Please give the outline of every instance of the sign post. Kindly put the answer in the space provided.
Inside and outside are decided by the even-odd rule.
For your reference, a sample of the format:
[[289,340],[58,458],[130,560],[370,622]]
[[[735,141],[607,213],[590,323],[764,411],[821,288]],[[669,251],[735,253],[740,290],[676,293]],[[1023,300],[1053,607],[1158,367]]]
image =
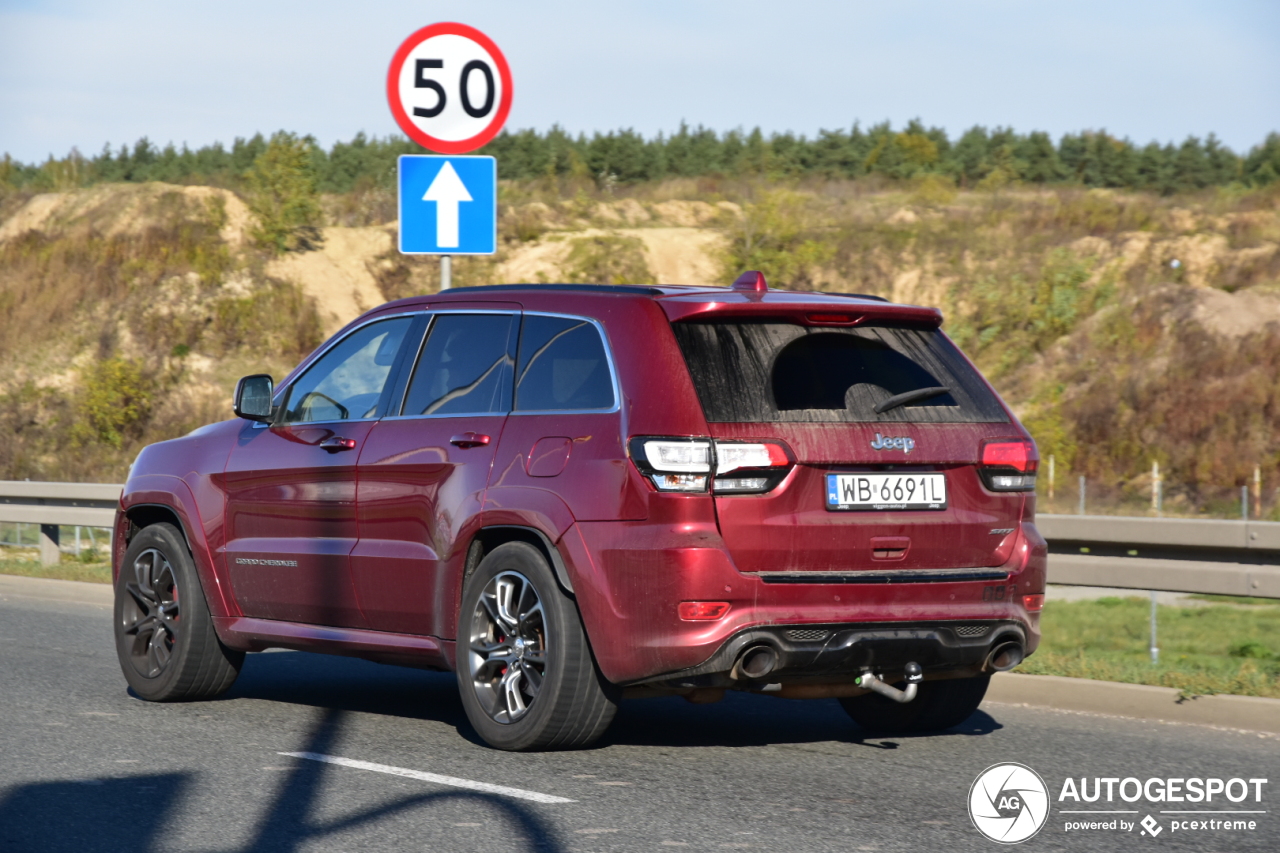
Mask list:
[[437,23],[418,30],[402,43],[392,59],[387,78],[387,96],[391,111],[402,131],[423,147],[447,156],[400,156],[399,161],[400,252],[408,254],[436,254],[441,256],[441,290],[451,287],[451,256],[455,254],[493,254],[496,250],[496,160],[491,157],[460,156],[484,146],[499,133],[509,113],[513,88],[510,69],[501,51],[487,36],[472,27],[456,23]]

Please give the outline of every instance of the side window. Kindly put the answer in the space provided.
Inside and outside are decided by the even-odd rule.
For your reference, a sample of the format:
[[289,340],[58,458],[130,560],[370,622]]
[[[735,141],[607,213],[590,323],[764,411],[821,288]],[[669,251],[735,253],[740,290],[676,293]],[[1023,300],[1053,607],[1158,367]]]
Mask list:
[[586,320],[526,314],[523,321],[518,359],[515,410],[520,411],[541,411],[609,409],[615,405],[613,383],[603,343],[595,326]]
[[376,414],[380,398],[403,339],[413,321],[411,317],[399,317],[369,324],[352,332],[322,355],[289,389],[282,420],[287,423],[373,418]]
[[434,320],[409,386],[403,410],[404,415],[474,414],[508,412],[510,406],[512,365],[510,342],[514,316],[507,314],[439,314]]

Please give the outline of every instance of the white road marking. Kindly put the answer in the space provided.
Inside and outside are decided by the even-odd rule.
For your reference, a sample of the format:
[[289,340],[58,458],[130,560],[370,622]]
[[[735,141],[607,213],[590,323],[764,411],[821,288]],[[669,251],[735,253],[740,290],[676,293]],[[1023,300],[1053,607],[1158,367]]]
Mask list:
[[415,779],[437,784],[501,795],[548,804],[572,803],[577,801],[570,799],[531,791],[409,769],[309,752],[280,752],[281,755],[334,764],[347,767]]

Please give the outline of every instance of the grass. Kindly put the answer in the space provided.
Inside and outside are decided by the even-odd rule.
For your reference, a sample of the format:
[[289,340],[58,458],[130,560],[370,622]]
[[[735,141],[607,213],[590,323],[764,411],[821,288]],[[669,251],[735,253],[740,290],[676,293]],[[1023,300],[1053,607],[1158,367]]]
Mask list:
[[1172,687],[1190,695],[1222,693],[1280,698],[1280,605],[1272,600],[1261,606],[1242,606],[1235,601],[1196,607],[1159,606],[1157,610],[1159,663],[1152,665],[1149,654],[1150,602],[1143,598],[1106,598],[1075,602],[1048,602],[1041,618],[1043,640],[1036,653],[1018,668],[1019,672]]
[[10,549],[10,553],[0,555],[0,574],[110,584],[111,580],[111,567],[109,558],[86,551],[79,560],[72,555],[63,554],[61,562],[46,567],[39,560],[35,549]]

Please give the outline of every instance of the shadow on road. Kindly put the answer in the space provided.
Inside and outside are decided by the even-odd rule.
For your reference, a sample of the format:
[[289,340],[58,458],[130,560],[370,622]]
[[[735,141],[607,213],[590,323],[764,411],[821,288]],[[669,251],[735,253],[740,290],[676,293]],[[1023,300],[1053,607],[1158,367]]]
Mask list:
[[[0,800],[0,850],[49,853],[158,853],[166,849],[164,830],[178,820],[183,792],[194,780],[187,774],[170,774],[37,783],[13,787]],[[507,835],[519,849],[556,852],[563,849],[550,825],[531,809],[502,796],[469,791],[445,791],[402,797],[328,823],[317,818],[318,801],[333,766],[300,758],[275,791],[249,843],[234,849],[212,847],[210,853],[291,853],[318,841],[420,809],[447,802],[468,801],[485,805],[507,825]],[[321,713],[301,751],[330,754],[337,743],[347,712],[330,708]]]
[[114,853],[118,851],[148,851],[161,849],[160,838],[167,816],[171,814],[191,780],[186,774],[161,774],[98,779],[33,783],[12,788],[0,800],[0,850],[49,853]]
[[[251,655],[237,683],[224,699],[250,698],[328,709],[437,721],[455,728],[461,737],[473,743],[482,744],[467,720],[459,699],[454,675],[377,664],[355,659],[298,652]],[[616,720],[597,748],[618,744],[646,746],[760,746],[772,744],[835,741],[862,743],[871,747],[877,733],[860,730],[834,700],[787,700],[730,691],[721,703],[697,706],[677,697],[638,699],[624,702]],[[978,736],[997,731],[1002,725],[981,710],[960,725],[945,732],[902,737]]]
[[[731,692],[720,702],[713,705],[692,705],[680,698],[642,699],[624,703],[617,718],[602,743],[653,746],[756,746],[826,742],[848,742],[890,748],[897,747],[871,743],[885,736],[861,729],[852,721],[835,700],[791,700]],[[1003,726],[983,711],[978,711],[962,724],[944,732],[915,735],[893,735],[895,740],[920,737],[977,736],[990,734]]]
[[[166,848],[164,830],[180,818],[184,796],[195,781],[194,774],[171,773],[32,783],[0,791],[0,851],[41,851],[45,853],[158,853]],[[355,712],[443,722],[456,728],[463,738],[478,741],[461,708],[453,675],[380,665],[358,660],[302,653],[251,655],[235,688],[221,700],[256,699],[317,708],[314,724],[298,751],[334,755],[348,714]],[[858,729],[834,700],[799,701],[730,693],[721,704],[695,706],[677,697],[625,701],[612,728],[599,745],[738,747],[829,742],[851,743],[875,749],[896,749],[905,736],[887,737]],[[275,787],[248,844],[233,850],[210,845],[211,853],[292,853],[321,840],[397,818],[409,812],[461,800],[484,805],[508,826],[506,836],[526,850],[555,851],[563,848],[551,826],[526,805],[502,796],[469,791],[447,790],[402,797],[329,821],[319,818],[319,801],[332,773],[350,772],[321,762],[293,758],[294,764]],[[983,736],[1001,728],[1000,723],[981,710],[948,732],[916,737]]]
[[455,677],[452,673],[435,672],[374,663],[354,658],[299,652],[275,652],[249,655],[235,685],[216,702],[247,698],[351,712],[369,713],[410,719],[433,720],[470,730],[458,694]]

